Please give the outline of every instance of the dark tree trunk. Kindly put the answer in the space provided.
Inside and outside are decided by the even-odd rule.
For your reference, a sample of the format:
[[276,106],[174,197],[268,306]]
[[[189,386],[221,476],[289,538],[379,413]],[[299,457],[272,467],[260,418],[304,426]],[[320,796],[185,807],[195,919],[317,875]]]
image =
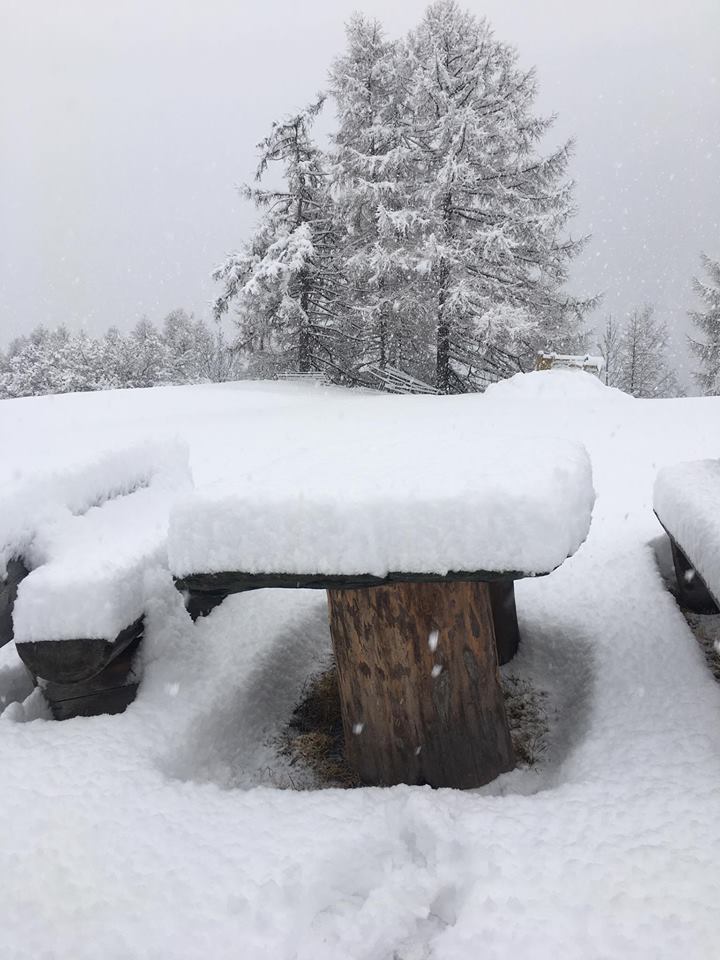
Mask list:
[[330,626],[337,664],[348,763],[365,783],[380,785],[403,783],[462,788],[476,787],[513,768],[514,758],[499,680],[489,585],[459,581],[439,583],[402,583],[365,589],[328,589]]
[[440,267],[440,287],[438,297],[438,320],[436,336],[436,388],[443,393],[448,393],[450,382],[450,327],[446,313],[446,289],[448,278],[447,265],[443,262]]
[[[447,298],[450,275],[450,270],[446,259],[442,258],[439,265],[438,278],[439,287],[438,296],[438,317],[436,335],[436,388],[443,393],[448,393],[450,389],[451,372],[450,361],[450,345],[451,337],[450,320],[447,314]],[[446,239],[450,239],[452,232],[452,196],[449,191],[443,202],[443,226]]]

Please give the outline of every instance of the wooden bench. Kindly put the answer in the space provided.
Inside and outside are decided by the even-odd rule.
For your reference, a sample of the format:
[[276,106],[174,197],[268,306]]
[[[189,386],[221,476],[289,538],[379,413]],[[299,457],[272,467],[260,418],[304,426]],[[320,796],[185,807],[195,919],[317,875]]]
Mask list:
[[659,470],[654,491],[654,507],[656,516],[669,538],[676,577],[678,597],[683,606],[699,614],[715,614],[720,612],[720,460],[702,460],[677,464]]
[[[372,452],[352,438],[345,448],[342,437],[324,460],[312,449],[294,456],[284,475],[260,469],[226,484],[198,491],[171,516],[168,546],[170,568],[193,616],[207,614],[229,594],[263,588],[326,590],[330,630],[338,673],[346,758],[363,783],[381,785],[404,783],[465,788],[482,785],[515,765],[497,664],[513,657],[519,643],[513,584],[519,577],[547,575],[578,547],[588,532],[593,495],[588,455],[579,445],[550,441],[520,450],[516,444],[456,435],[434,437],[431,458],[420,444],[395,437],[377,441]],[[528,562],[526,569],[512,567],[512,557]],[[467,453],[476,444],[478,461]]]
[[18,642],[16,646],[19,655],[42,691],[54,718],[60,720],[72,717],[122,713],[135,698],[139,685],[139,678],[132,667],[143,637],[144,617],[140,617],[110,641],[100,638],[80,638],[58,641]]
[[[164,561],[167,520],[176,491],[190,485],[186,452],[173,448],[157,453],[140,449],[125,452],[130,463],[122,465],[122,450],[114,455],[116,487],[109,494],[86,485],[84,507],[76,503],[72,509],[61,503],[56,511],[43,515],[41,525],[26,548],[29,555],[10,559],[5,580],[0,586],[0,644],[14,640],[19,655],[41,689],[55,719],[123,712],[135,697],[139,681],[132,667],[144,634],[144,574],[148,567]],[[74,495],[84,477],[63,477],[67,495]],[[103,469],[95,480],[109,482]]]
[[[97,638],[76,638],[63,640],[15,642],[17,651],[37,686],[39,685],[55,719],[65,719],[76,716],[93,716],[104,713],[114,714],[123,712],[136,696],[138,681],[133,671],[133,661],[142,640],[144,621],[142,616],[111,639]],[[8,563],[6,576],[0,583],[0,647],[14,640],[13,615],[19,587],[31,572],[21,558],[14,558]]]

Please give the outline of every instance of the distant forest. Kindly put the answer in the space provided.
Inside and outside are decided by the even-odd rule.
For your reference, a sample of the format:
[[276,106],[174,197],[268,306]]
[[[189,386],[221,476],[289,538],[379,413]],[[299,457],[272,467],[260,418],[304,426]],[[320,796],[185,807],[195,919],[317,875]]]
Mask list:
[[197,320],[180,308],[168,314],[160,329],[146,319],[141,320],[129,334],[124,335],[114,328],[101,337],[92,337],[83,332],[74,333],[63,327],[52,330],[42,327],[36,328],[30,335],[16,338],[5,353],[0,352],[0,398],[5,398],[118,388],[148,387],[166,384],[194,383],[234,379],[242,375],[242,359],[228,347],[220,329],[212,330],[201,320]]

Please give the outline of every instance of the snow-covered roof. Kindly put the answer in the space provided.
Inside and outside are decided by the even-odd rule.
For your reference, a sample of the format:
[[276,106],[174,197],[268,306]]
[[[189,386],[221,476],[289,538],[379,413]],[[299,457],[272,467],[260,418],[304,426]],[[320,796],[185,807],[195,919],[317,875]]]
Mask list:
[[586,355],[569,355],[553,353],[542,353],[538,354],[537,369],[548,369],[557,367],[574,368],[586,370],[592,370],[598,373],[604,369],[604,359],[602,356]]

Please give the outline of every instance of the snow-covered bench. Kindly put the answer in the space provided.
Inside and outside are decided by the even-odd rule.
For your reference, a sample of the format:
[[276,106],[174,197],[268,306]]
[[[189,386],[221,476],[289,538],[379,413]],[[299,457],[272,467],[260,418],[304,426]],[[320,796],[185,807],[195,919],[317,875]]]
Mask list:
[[[130,449],[114,455],[97,474],[94,490],[80,495],[72,482],[47,484],[42,492],[65,498],[46,505],[39,514],[33,509],[34,496],[24,497],[25,523],[16,527],[14,545],[4,548],[15,555],[7,562],[6,586],[0,593],[0,626],[3,642],[14,638],[19,655],[41,687],[56,718],[122,711],[134,697],[137,685],[130,668],[142,636],[144,621],[144,576],[149,567],[167,562],[165,549],[168,517],[174,498],[190,484],[186,449],[174,447],[158,451],[145,448]],[[122,475],[122,483],[107,473],[113,467]],[[84,470],[74,476],[80,486],[86,482]]]
[[229,594],[264,587],[327,589],[332,637],[339,677],[347,759],[365,783],[412,783],[464,787],[480,785],[513,766],[512,748],[498,679],[495,632],[515,632],[513,580],[550,573],[577,549],[587,535],[594,498],[590,464],[583,446],[559,441],[500,441],[496,438],[455,434],[450,427],[442,437],[380,435],[369,445],[341,439],[325,451],[316,449],[229,483],[196,491],[171,516],[168,545],[169,566],[193,613],[206,613]]
[[720,606],[720,460],[702,460],[681,463],[661,469],[656,479],[654,490],[654,511],[670,539],[680,600],[687,607],[699,613],[717,613]]

